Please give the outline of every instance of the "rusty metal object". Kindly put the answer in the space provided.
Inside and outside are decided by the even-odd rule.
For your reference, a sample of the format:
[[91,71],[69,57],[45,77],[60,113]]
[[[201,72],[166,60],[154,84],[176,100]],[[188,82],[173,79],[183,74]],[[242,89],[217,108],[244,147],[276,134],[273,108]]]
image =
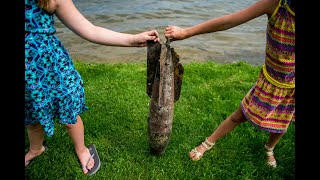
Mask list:
[[148,121],[148,132],[149,144],[151,152],[156,155],[160,155],[163,154],[166,148],[169,143],[172,130],[172,126],[174,110],[174,104],[180,97],[180,95],[184,70],[182,65],[179,61],[179,57],[177,53],[170,47],[170,43],[168,39],[165,45],[163,45],[158,42],[148,42],[147,57],[147,82],[146,91],[150,98]]

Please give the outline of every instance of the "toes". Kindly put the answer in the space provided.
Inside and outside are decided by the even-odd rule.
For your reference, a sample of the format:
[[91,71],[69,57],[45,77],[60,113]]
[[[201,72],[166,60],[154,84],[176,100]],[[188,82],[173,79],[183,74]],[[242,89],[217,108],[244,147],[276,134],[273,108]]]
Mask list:
[[81,161],[82,170],[84,174],[87,174],[89,170],[91,170],[93,168],[94,164],[94,159],[92,158],[90,153],[88,149],[87,148],[86,152],[84,152],[80,155],[79,156],[79,160],[81,157],[80,163]]
[[84,174],[87,174],[88,172],[88,170],[86,166],[82,166],[82,170]]
[[84,174],[87,174],[89,170],[91,170],[92,169],[94,165],[94,161],[93,158],[90,157],[90,159],[87,164],[82,166],[82,170]]
[[191,152],[190,151],[189,155],[192,160],[195,156],[195,153]]
[[87,165],[87,169],[91,170],[93,168],[94,164],[94,159],[92,158],[91,157]]
[[192,160],[196,161],[200,159],[200,155],[199,157],[195,156],[194,157],[193,155]]
[[46,148],[44,145],[40,151],[33,152],[35,151],[33,151],[29,150],[27,154],[25,156],[25,167],[29,165],[31,161],[41,155],[46,149]]
[[194,152],[189,152],[189,157],[193,160],[197,160],[196,155]]
[[29,165],[30,161],[25,161],[25,167]]

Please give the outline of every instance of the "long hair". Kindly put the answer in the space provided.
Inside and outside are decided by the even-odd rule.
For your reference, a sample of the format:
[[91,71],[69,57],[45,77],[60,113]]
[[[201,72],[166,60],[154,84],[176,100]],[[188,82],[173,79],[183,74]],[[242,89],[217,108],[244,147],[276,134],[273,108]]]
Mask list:
[[48,9],[49,8],[50,0],[36,0],[39,7],[44,9]]

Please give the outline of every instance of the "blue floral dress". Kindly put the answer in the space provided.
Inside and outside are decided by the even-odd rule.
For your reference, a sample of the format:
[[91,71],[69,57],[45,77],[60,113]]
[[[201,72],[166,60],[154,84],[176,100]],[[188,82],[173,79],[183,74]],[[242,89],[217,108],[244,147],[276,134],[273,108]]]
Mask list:
[[84,94],[83,81],[80,75],[76,70],[70,56],[58,38],[54,34],[55,32],[53,14],[50,14],[37,6],[35,0],[25,0],[25,125],[39,123],[43,126],[45,133],[49,136],[53,136],[54,132],[54,120],[58,118],[60,124],[76,124],[76,116],[88,109],[88,108],[85,104],[85,98]]

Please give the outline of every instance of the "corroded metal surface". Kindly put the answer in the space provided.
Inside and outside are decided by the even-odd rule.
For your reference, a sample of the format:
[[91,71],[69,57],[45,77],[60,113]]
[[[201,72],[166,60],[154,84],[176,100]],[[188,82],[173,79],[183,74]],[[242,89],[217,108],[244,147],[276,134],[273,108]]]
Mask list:
[[179,61],[179,56],[170,45],[168,41],[164,46],[158,42],[148,42],[147,57],[147,84],[146,91],[150,98],[148,121],[148,133],[149,143],[150,149],[153,154],[160,155],[164,152],[166,148],[169,143],[172,130],[172,126],[174,110],[174,104],[179,98],[181,89],[184,70],[182,65]]

